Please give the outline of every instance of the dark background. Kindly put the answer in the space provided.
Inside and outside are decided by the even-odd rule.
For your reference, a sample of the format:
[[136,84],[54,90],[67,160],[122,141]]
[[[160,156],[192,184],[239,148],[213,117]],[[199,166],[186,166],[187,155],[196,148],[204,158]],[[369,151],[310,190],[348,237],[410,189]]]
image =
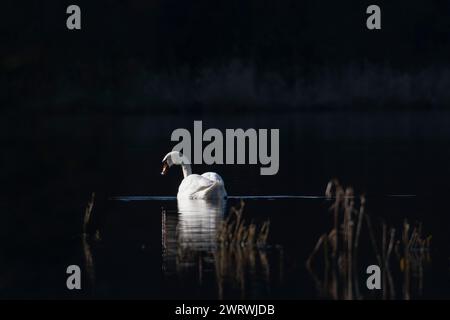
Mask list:
[[[1,269],[5,279],[16,279],[21,272],[25,275],[21,281],[39,286],[42,271],[50,276],[60,268],[62,251],[68,256],[72,241],[80,232],[84,207],[92,191],[96,191],[101,202],[112,195],[175,195],[180,176],[174,172],[163,179],[159,175],[162,156],[171,149],[170,134],[177,127],[192,130],[193,120],[204,120],[204,128],[280,128],[280,172],[275,176],[259,177],[259,166],[216,166],[211,169],[226,177],[228,193],[234,195],[303,194],[322,195],[328,179],[336,177],[375,198],[389,194],[414,194],[420,199],[413,216],[429,218],[438,241],[448,243],[447,199],[450,174],[450,65],[450,3],[446,1],[373,1],[203,0],[187,1],[154,1],[3,1],[0,6],[0,126],[2,199],[0,209],[3,220],[0,227],[3,260],[11,262]],[[381,6],[382,30],[367,30],[365,9],[372,3]],[[81,30],[71,31],[66,28],[66,7],[74,3],[81,7]],[[442,260],[448,257],[448,248],[444,246]],[[210,170],[205,166],[199,166],[195,171]]]
[[245,109],[258,110],[348,108],[360,110],[377,109],[445,108],[450,99],[448,92],[449,18],[450,4],[446,1],[377,1],[382,10],[382,30],[371,31],[366,28],[366,9],[370,1],[221,1],[115,1],[77,2],[82,12],[82,30],[70,32],[66,27],[66,8],[71,2],[63,1],[3,2],[1,13],[2,34],[1,67],[2,104],[8,113],[24,112],[36,114],[57,113],[143,113],[191,110],[209,111]]

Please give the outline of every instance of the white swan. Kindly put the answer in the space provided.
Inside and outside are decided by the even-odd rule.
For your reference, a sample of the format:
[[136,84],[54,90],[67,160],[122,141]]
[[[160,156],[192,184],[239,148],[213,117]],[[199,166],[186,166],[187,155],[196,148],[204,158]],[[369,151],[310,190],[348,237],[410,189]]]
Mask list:
[[225,189],[223,179],[217,173],[211,172],[207,172],[201,175],[196,174],[192,174],[190,162],[184,155],[177,151],[171,151],[163,158],[163,166],[161,174],[164,176],[172,165],[181,165],[184,177],[179,187],[177,197],[179,199],[223,199],[227,197],[227,193]]

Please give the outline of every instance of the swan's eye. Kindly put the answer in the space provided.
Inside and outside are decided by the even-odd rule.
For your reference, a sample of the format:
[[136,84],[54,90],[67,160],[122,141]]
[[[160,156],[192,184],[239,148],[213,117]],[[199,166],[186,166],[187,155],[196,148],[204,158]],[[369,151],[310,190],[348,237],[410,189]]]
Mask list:
[[169,168],[169,166],[166,161],[163,163],[163,167],[162,170],[161,175],[165,175],[167,172]]

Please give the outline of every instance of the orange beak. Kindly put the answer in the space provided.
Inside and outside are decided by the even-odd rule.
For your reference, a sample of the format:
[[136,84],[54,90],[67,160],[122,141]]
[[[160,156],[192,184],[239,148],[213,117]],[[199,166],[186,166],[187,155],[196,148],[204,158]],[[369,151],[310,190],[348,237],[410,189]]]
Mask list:
[[166,175],[167,172],[169,168],[169,166],[166,161],[165,163],[164,161],[162,171],[161,170],[161,175]]

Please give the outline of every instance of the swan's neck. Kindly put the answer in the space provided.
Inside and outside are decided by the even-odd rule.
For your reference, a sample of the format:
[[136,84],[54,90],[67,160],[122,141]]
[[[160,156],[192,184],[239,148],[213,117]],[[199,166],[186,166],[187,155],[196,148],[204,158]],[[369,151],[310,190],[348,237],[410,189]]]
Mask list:
[[185,163],[181,164],[182,169],[184,178],[185,178],[190,175],[192,174],[192,172],[191,165],[189,164],[183,164]]

